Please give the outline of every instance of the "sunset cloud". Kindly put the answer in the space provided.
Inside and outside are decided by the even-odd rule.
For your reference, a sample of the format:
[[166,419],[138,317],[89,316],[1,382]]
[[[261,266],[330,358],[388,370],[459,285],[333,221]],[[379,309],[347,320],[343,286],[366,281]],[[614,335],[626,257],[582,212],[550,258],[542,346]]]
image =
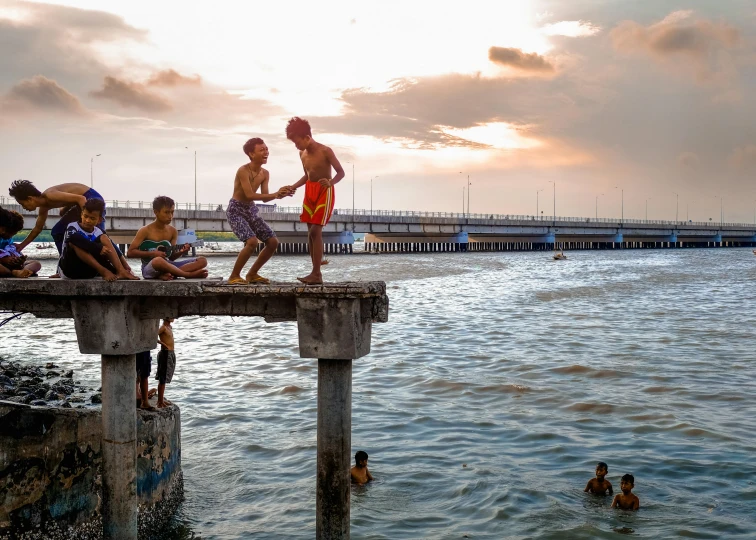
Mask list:
[[163,97],[150,91],[142,84],[123,80],[110,76],[106,76],[104,81],[103,88],[99,90],[90,92],[91,96],[98,99],[109,100],[114,102],[126,108],[134,108],[148,112],[157,113],[171,110],[173,106]]
[[152,75],[146,83],[149,86],[156,86],[171,87],[184,85],[197,86],[201,84],[202,80],[200,76],[196,75],[189,77],[180,74],[176,71],[172,69],[161,71]]
[[521,50],[516,48],[494,47],[489,48],[489,60],[498,65],[529,72],[543,72],[550,73],[555,70],[554,66],[544,57],[535,53],[525,53]]
[[7,103],[28,109],[74,115],[83,115],[85,111],[78,98],[59,85],[56,81],[39,75],[21,81],[12,87],[5,97]]
[[728,158],[729,165],[738,172],[752,172],[756,171],[756,144],[748,144],[735,148]]

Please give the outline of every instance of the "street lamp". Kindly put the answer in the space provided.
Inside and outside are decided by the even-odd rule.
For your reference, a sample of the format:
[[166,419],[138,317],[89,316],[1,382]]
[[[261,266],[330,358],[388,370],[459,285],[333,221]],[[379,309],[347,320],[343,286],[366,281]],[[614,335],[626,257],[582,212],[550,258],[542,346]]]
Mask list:
[[350,162],[348,161],[347,163],[352,165],[352,170],[353,176],[352,181],[353,179],[353,203],[352,212],[353,232],[354,232],[355,223],[354,225],[355,204],[355,166],[354,162]]
[[624,221],[624,188],[622,187],[615,186],[615,189],[621,189],[621,223],[625,222]]
[[373,209],[373,180],[374,178],[378,178],[380,176],[374,176],[376,177],[371,177],[370,184],[370,211],[372,217]]
[[539,215],[539,194],[542,190],[543,192],[545,188],[539,190],[538,189],[536,193],[537,197],[537,208],[536,217],[540,216]]
[[604,196],[606,194],[601,193],[595,197],[596,201],[595,202],[595,216],[596,220],[598,219],[597,206],[598,199],[600,196]]
[[652,198],[650,197],[648,198],[647,198],[645,203],[646,207],[645,220],[648,221],[648,201]]
[[[467,178],[467,215],[469,218],[470,208],[470,177],[468,173]],[[463,218],[465,214],[464,192],[464,187],[463,189]],[[460,170],[459,174],[463,174],[462,170],[461,172]]]
[[[197,207],[197,152],[198,151],[194,150],[194,208],[196,211]],[[188,145],[184,148],[189,149]]]
[[94,188],[93,187],[93,162],[95,158],[100,156],[103,154],[98,154],[90,159],[90,187]]
[[672,193],[676,195],[676,217],[675,222],[677,223],[679,220],[679,194],[675,192]]
[[550,181],[548,182],[553,184],[553,221],[555,222],[556,213],[555,210],[555,188],[556,184],[555,181]]
[[723,199],[722,197],[718,195],[714,195],[713,197],[715,198],[719,198],[720,200],[720,228],[723,224]]

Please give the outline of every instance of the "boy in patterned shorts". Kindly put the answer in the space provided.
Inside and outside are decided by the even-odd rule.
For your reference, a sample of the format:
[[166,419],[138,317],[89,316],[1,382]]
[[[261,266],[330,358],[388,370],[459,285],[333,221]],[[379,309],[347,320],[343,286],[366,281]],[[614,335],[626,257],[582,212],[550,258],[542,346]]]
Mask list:
[[[239,167],[234,182],[234,191],[227,208],[227,218],[233,232],[244,243],[227,283],[231,284],[270,283],[269,279],[262,277],[258,273],[261,268],[274,254],[279,243],[274,231],[270,227],[259,215],[259,210],[255,204],[255,200],[266,202],[288,196],[294,193],[290,187],[283,187],[273,194],[269,194],[269,172],[261,166],[268,161],[269,150],[261,138],[253,138],[244,143],[243,150],[251,162]],[[241,272],[251,256],[257,248],[258,242],[262,242],[265,246],[244,278],[241,277]]]
[[[288,122],[286,129],[286,137],[293,142],[299,151],[305,174],[291,189],[295,190],[306,184],[306,189],[300,221],[308,224],[308,245],[312,263],[312,270],[309,275],[296,279],[308,285],[323,284],[321,268],[324,250],[322,232],[323,228],[329,221],[333,211],[335,200],[335,191],[333,186],[344,177],[344,171],[332,149],[313,140],[309,122],[296,116]],[[331,177],[332,169],[337,173]]]

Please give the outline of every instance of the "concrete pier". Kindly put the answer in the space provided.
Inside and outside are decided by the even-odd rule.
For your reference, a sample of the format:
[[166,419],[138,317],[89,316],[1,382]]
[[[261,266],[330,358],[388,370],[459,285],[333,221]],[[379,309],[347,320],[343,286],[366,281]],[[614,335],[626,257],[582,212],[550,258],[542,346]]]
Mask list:
[[260,316],[268,322],[298,321],[300,357],[319,359],[317,494],[316,537],[323,540],[349,539],[349,473],[351,434],[351,361],[370,353],[372,322],[386,322],[388,318],[388,300],[383,282],[340,283],[306,287],[300,284],[281,283],[265,285],[230,286],[214,280],[134,281],[3,279],[0,283],[0,308],[17,312],[27,312],[43,318],[74,318],[79,348],[82,353],[102,354],[103,415],[103,538],[137,539],[135,389],[135,353],[155,348],[159,318],[195,315]]

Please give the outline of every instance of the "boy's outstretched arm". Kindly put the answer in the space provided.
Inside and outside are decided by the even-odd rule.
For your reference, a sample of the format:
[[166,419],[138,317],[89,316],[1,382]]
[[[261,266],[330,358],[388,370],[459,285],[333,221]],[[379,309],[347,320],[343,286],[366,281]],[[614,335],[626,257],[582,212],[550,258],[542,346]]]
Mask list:
[[589,480],[584,490],[585,493],[590,492],[592,491],[592,487],[593,479]]
[[241,185],[245,195],[248,200],[267,202],[284,197],[286,193],[282,193],[283,188],[275,193],[271,194],[268,193],[268,183],[269,177],[266,171],[261,187],[262,194],[258,194],[253,190],[245,169],[240,169],[237,173],[236,181]]
[[40,234],[44,228],[46,220],[48,216],[48,209],[40,207],[38,210],[38,216],[35,224],[33,228],[29,233],[24,240],[17,245],[17,250],[20,252]]

